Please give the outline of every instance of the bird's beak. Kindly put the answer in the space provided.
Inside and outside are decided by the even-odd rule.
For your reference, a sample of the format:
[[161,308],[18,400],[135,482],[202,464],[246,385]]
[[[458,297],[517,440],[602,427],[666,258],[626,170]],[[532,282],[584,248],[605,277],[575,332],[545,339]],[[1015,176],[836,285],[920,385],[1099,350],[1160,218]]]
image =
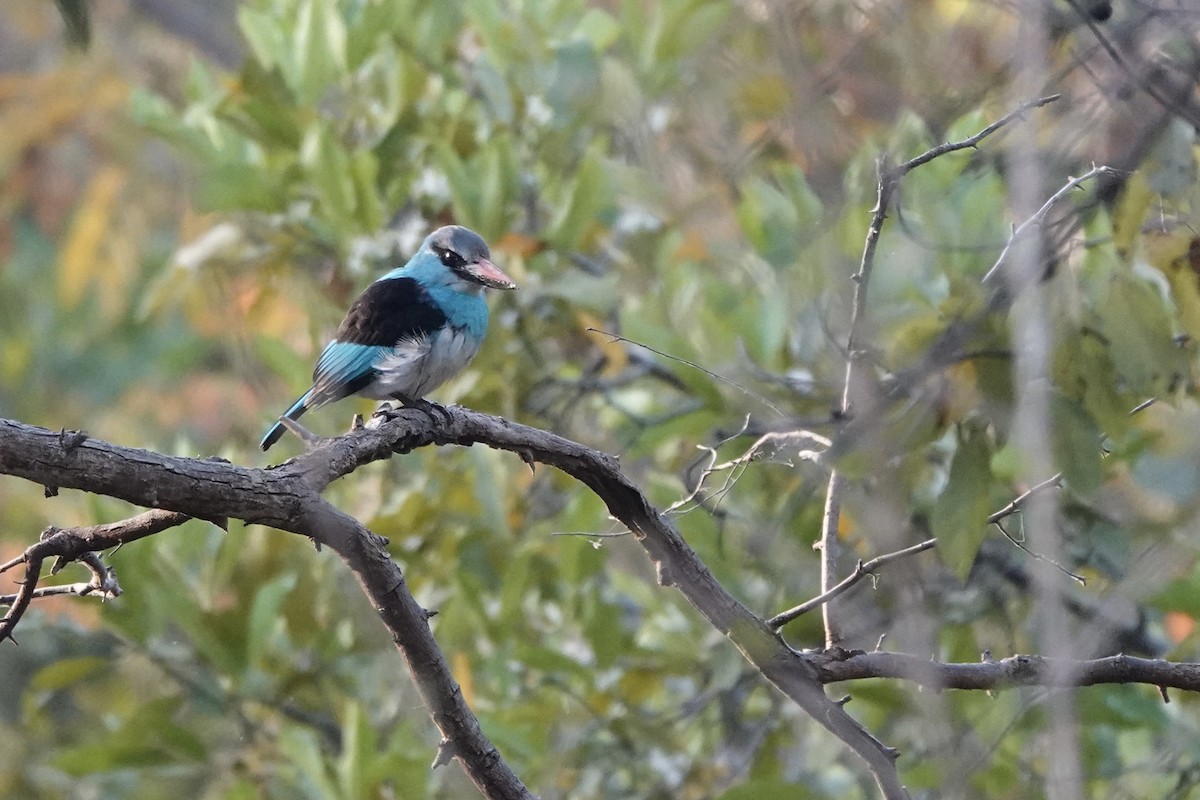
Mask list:
[[474,279],[485,286],[492,288],[506,290],[516,289],[518,285],[487,259],[481,258],[476,261],[467,265],[466,269]]

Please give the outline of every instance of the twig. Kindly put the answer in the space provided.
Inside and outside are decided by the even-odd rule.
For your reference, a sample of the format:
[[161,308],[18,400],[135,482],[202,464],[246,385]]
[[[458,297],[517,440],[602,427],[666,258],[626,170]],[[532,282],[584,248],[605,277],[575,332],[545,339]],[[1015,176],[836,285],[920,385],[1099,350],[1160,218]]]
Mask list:
[[699,449],[705,451],[708,464],[702,471],[691,491],[664,510],[664,514],[687,513],[679,510],[693,501],[702,506],[709,498],[696,499],[704,488],[704,483],[708,477],[719,472],[730,471],[730,477],[709,497],[716,497],[718,501],[730,490],[747,466],[760,457],[760,453],[767,445],[773,445],[776,453],[789,445],[794,446],[810,444],[821,449],[799,449],[795,456],[802,460],[817,461],[822,453],[833,443],[824,436],[805,430],[770,432],[761,436],[741,455],[733,459],[719,464],[715,463],[717,456],[716,449],[745,431],[750,419],[747,415],[746,423],[738,433],[727,438],[715,446],[699,445]]
[[865,576],[874,574],[878,569],[895,560],[932,549],[936,544],[936,539],[930,539],[907,548],[880,556],[866,562],[860,560],[852,573],[829,590],[807,601],[766,620],[767,625],[774,629],[778,629],[848,590]]
[[610,337],[615,342],[624,342],[644,349],[702,372],[710,377],[733,387],[769,408],[781,418],[786,416],[780,409],[767,400],[741,384],[706,368],[695,362],[661,351],[642,343],[614,333],[595,328],[589,327],[584,330]]
[[1033,214],[1014,228],[997,259],[981,279],[981,283],[988,283],[999,270],[1016,243],[1023,239],[1033,227],[1040,225],[1052,208],[1072,191],[1078,188],[1084,183],[1101,175],[1117,174],[1116,170],[1106,166],[1093,166],[1089,171],[1078,177],[1072,177],[1057,191]]
[[39,542],[27,548],[23,554],[0,566],[0,573],[22,563],[26,565],[20,588],[11,600],[9,609],[0,622],[0,642],[13,638],[13,631],[34,598],[67,592],[39,591],[37,586],[43,561],[48,558],[56,558],[52,574],[71,561],[82,561],[93,573],[92,581],[82,585],[90,588],[78,594],[99,592],[104,596],[118,596],[121,590],[112,570],[101,562],[95,552],[139,539],[181,524],[190,519],[188,515],[170,511],[152,510],[120,522],[91,526],[62,529],[51,526],[42,532]]
[[1035,560],[1049,564],[1063,574],[1082,585],[1086,585],[1086,580],[1082,576],[1072,572],[1057,561],[1033,550],[1026,546],[1023,540],[1017,538],[1009,532],[1003,523],[1004,519],[1019,512],[1022,506],[1034,495],[1047,489],[1061,487],[1063,474],[1060,472],[1034,485],[987,518],[988,523],[996,526],[1007,540]]
[[974,148],[983,140],[1017,119],[1023,118],[1026,112],[1047,105],[1060,99],[1061,94],[1055,94],[1023,102],[1015,109],[974,135],[958,142],[941,144],[912,159],[897,166],[896,171],[901,177],[914,169],[948,153],[960,150]]
[[[1029,110],[1057,101],[1059,94],[1026,101],[1003,117],[972,136],[957,142],[942,144],[896,166],[890,166],[883,156],[877,162],[876,202],[869,225],[858,270],[852,277],[854,286],[847,338],[846,360],[839,415],[844,420],[849,418],[857,379],[857,365],[864,355],[860,345],[865,323],[868,284],[874,263],[874,254],[895,192],[902,178],[914,169],[950,152],[976,147],[981,141],[1022,116]],[[836,468],[831,471],[827,488],[819,544],[821,555],[821,593],[825,594],[833,588],[837,579],[840,548],[837,537],[840,520],[841,501],[845,488],[845,477]],[[821,605],[827,648],[838,646],[842,638],[834,604],[827,602]]]
[[1049,488],[1056,488],[1061,487],[1063,473],[1059,472],[1027,489],[1002,508],[987,517],[987,524],[997,524],[1006,517],[1017,513],[1023,504],[1036,494]]

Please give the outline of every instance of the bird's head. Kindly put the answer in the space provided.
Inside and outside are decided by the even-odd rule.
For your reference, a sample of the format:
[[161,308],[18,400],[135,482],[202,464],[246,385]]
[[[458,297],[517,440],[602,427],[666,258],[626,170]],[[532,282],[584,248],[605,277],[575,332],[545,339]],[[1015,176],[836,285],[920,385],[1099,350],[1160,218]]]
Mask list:
[[431,254],[456,278],[485,287],[506,290],[517,289],[516,284],[490,261],[489,247],[477,233],[460,226],[446,226],[438,229],[428,236],[420,249]]

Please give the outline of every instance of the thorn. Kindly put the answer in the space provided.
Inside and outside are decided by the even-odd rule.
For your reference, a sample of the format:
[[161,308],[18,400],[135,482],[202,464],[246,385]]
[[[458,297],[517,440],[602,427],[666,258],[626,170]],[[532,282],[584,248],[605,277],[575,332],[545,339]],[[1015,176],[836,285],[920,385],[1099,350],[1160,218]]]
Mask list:
[[882,651],[883,644],[888,633],[884,632],[880,636],[875,647],[875,652],[879,652]]
[[59,491],[58,487],[48,484],[44,486],[44,497],[49,498],[58,496]]
[[835,705],[841,708],[848,704],[852,700],[852,696],[846,695],[839,699],[833,701]]
[[83,431],[68,430],[64,428],[60,428],[59,437],[60,446],[66,455],[70,455],[84,443],[89,438],[87,433]]
[[985,649],[982,653],[980,658],[982,663],[996,663],[991,653],[990,649]]
[[1159,691],[1162,700],[1164,704],[1168,704],[1171,702],[1168,693],[1168,687],[1161,685],[1157,687]]
[[883,751],[884,755],[894,762],[901,757],[901,752],[898,748],[884,746]]
[[516,451],[521,460],[530,468],[532,474],[536,472],[536,463],[533,455],[531,451],[524,449]]
[[352,432],[364,429],[364,421],[361,414],[355,414],[352,419],[350,430]]
[[453,742],[447,738],[443,738],[439,744],[435,757],[431,765],[432,770],[449,763],[453,759],[456,754],[456,748]]
[[322,553],[322,546],[321,542],[314,537],[309,537],[317,553]]
[[439,614],[439,610],[435,609],[422,609],[424,613],[427,620],[433,618]]

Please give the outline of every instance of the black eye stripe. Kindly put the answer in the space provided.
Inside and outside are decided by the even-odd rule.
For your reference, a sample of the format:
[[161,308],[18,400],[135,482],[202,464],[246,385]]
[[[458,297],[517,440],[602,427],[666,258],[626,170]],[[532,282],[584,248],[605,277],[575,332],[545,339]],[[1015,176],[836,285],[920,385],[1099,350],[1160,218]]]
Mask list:
[[455,269],[465,266],[466,262],[459,254],[452,250],[435,244],[432,249],[442,263],[449,268]]

